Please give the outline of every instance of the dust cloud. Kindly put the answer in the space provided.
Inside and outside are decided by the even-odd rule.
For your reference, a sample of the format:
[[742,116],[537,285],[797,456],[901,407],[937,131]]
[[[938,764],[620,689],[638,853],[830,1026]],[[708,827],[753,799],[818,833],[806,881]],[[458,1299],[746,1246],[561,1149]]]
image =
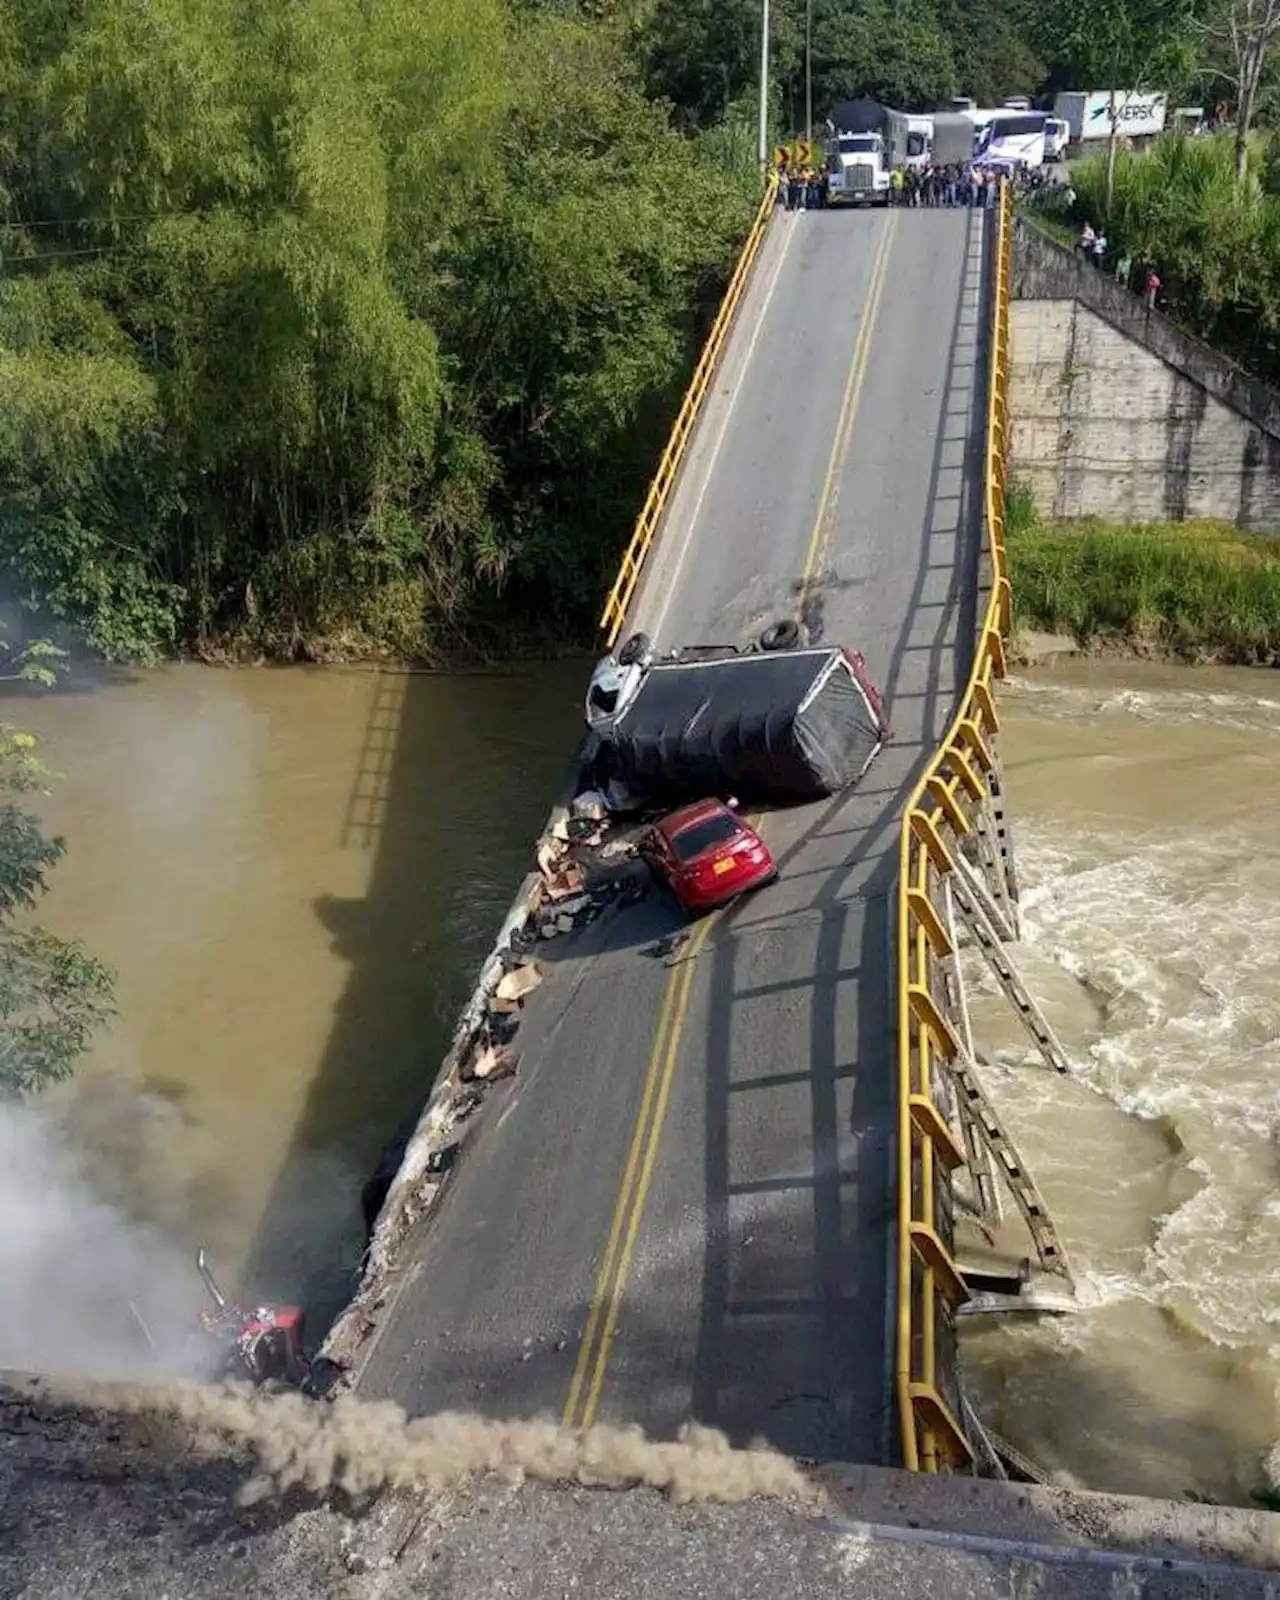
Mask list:
[[124,1083],[97,1082],[85,1094],[73,1088],[31,1102],[0,1104],[0,1253],[0,1365],[29,1370],[83,1374],[106,1378],[208,1375],[211,1350],[197,1334],[196,1315],[204,1292],[189,1260],[170,1235],[143,1218],[171,1214],[183,1198],[172,1183],[161,1183],[164,1161],[144,1159],[175,1135],[163,1105]]
[[652,1487],[681,1503],[700,1501],[732,1503],[759,1496],[813,1502],[817,1491],[794,1462],[769,1448],[734,1449],[722,1433],[690,1423],[674,1442],[650,1441],[640,1429],[597,1425],[578,1434],[550,1421],[497,1421],[455,1412],[412,1420],[393,1402],[367,1402],[346,1394],[329,1403],[309,1400],[294,1392],[264,1393],[246,1386],[178,1383],[152,1387],[84,1384],[56,1388],[70,1401],[105,1411],[173,1418],[189,1429],[198,1447],[210,1452],[249,1452],[259,1469],[240,1494],[246,1504],[298,1486],[318,1495],[333,1489],[357,1497],[385,1489],[442,1490],[483,1475],[610,1488]]

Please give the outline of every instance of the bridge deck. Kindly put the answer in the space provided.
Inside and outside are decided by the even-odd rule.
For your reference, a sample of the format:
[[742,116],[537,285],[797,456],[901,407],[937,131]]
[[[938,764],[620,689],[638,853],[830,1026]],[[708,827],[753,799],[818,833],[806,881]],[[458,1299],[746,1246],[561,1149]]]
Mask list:
[[947,724],[968,663],[976,607],[982,405],[981,214],[916,211],[780,215],[769,235],[631,620],[664,644],[740,638],[800,605],[816,637],[859,646],[886,695],[896,736],[857,791],[827,804],[768,816],[763,828],[783,868],[778,884],[699,928],[669,956],[653,947],[680,924],[661,896],[548,947],[549,978],[527,1007],[519,1077],[498,1089],[439,1208],[410,1247],[414,1257],[359,1376],[362,1394],[395,1398],[416,1414],[441,1409],[637,1422],[662,1437],[693,1416],[742,1441],[760,1435],[798,1456],[878,1462],[894,1457],[890,1300],[895,1102],[889,915],[900,810],[920,761]]

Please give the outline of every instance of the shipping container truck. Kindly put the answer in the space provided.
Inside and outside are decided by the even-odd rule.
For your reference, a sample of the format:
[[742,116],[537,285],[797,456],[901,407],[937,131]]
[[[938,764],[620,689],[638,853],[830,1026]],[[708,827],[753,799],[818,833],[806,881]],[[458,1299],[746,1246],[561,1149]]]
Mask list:
[[1097,90],[1060,93],[1055,100],[1052,114],[1068,124],[1072,147],[1109,140],[1113,129],[1119,137],[1141,141],[1158,137],[1165,129],[1167,113],[1167,96],[1153,91],[1125,90]]

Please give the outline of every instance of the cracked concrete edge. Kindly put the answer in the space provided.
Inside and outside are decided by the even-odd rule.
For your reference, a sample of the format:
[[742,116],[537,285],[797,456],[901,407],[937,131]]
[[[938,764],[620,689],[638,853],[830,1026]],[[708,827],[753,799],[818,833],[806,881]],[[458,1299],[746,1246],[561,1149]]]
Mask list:
[[956,1475],[928,1475],[857,1465],[821,1467],[811,1473],[835,1515],[852,1521],[904,1528],[925,1528],[975,1539],[987,1538],[1030,1546],[1053,1545],[1124,1553],[1153,1562],[1186,1561],[1280,1571],[1280,1515],[1265,1510],[1156,1499],[1086,1490],[1030,1485]]
[[[493,991],[504,973],[514,937],[524,929],[534,909],[541,876],[537,869],[527,874],[480,969],[476,985],[461,1012],[450,1045],[371,1230],[356,1293],[332,1325],[317,1355],[342,1370],[348,1383],[353,1382],[399,1268],[398,1256],[410,1232],[439,1200],[449,1176],[428,1173],[430,1159],[453,1144],[461,1096],[485,1085],[464,1084],[460,1072],[476,1041]],[[588,733],[579,744],[533,851],[565,820],[594,753],[594,742]]]

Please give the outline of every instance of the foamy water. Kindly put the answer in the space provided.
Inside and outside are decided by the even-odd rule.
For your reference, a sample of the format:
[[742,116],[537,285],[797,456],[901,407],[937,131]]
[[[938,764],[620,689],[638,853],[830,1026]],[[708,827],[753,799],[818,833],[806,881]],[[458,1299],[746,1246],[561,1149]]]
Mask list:
[[1018,960],[1073,1060],[1071,1082],[1046,1072],[986,976],[976,970],[975,1032],[995,1061],[987,1076],[1047,1197],[1076,1266],[1086,1311],[1069,1321],[981,1331],[965,1341],[976,1390],[993,1423],[1056,1468],[1098,1487],[1243,1498],[1261,1481],[1260,1453],[1280,1436],[1280,833],[1280,701],[1269,674],[1076,664],[1012,686],[1005,697],[1005,746],[1023,886],[1024,944]]

